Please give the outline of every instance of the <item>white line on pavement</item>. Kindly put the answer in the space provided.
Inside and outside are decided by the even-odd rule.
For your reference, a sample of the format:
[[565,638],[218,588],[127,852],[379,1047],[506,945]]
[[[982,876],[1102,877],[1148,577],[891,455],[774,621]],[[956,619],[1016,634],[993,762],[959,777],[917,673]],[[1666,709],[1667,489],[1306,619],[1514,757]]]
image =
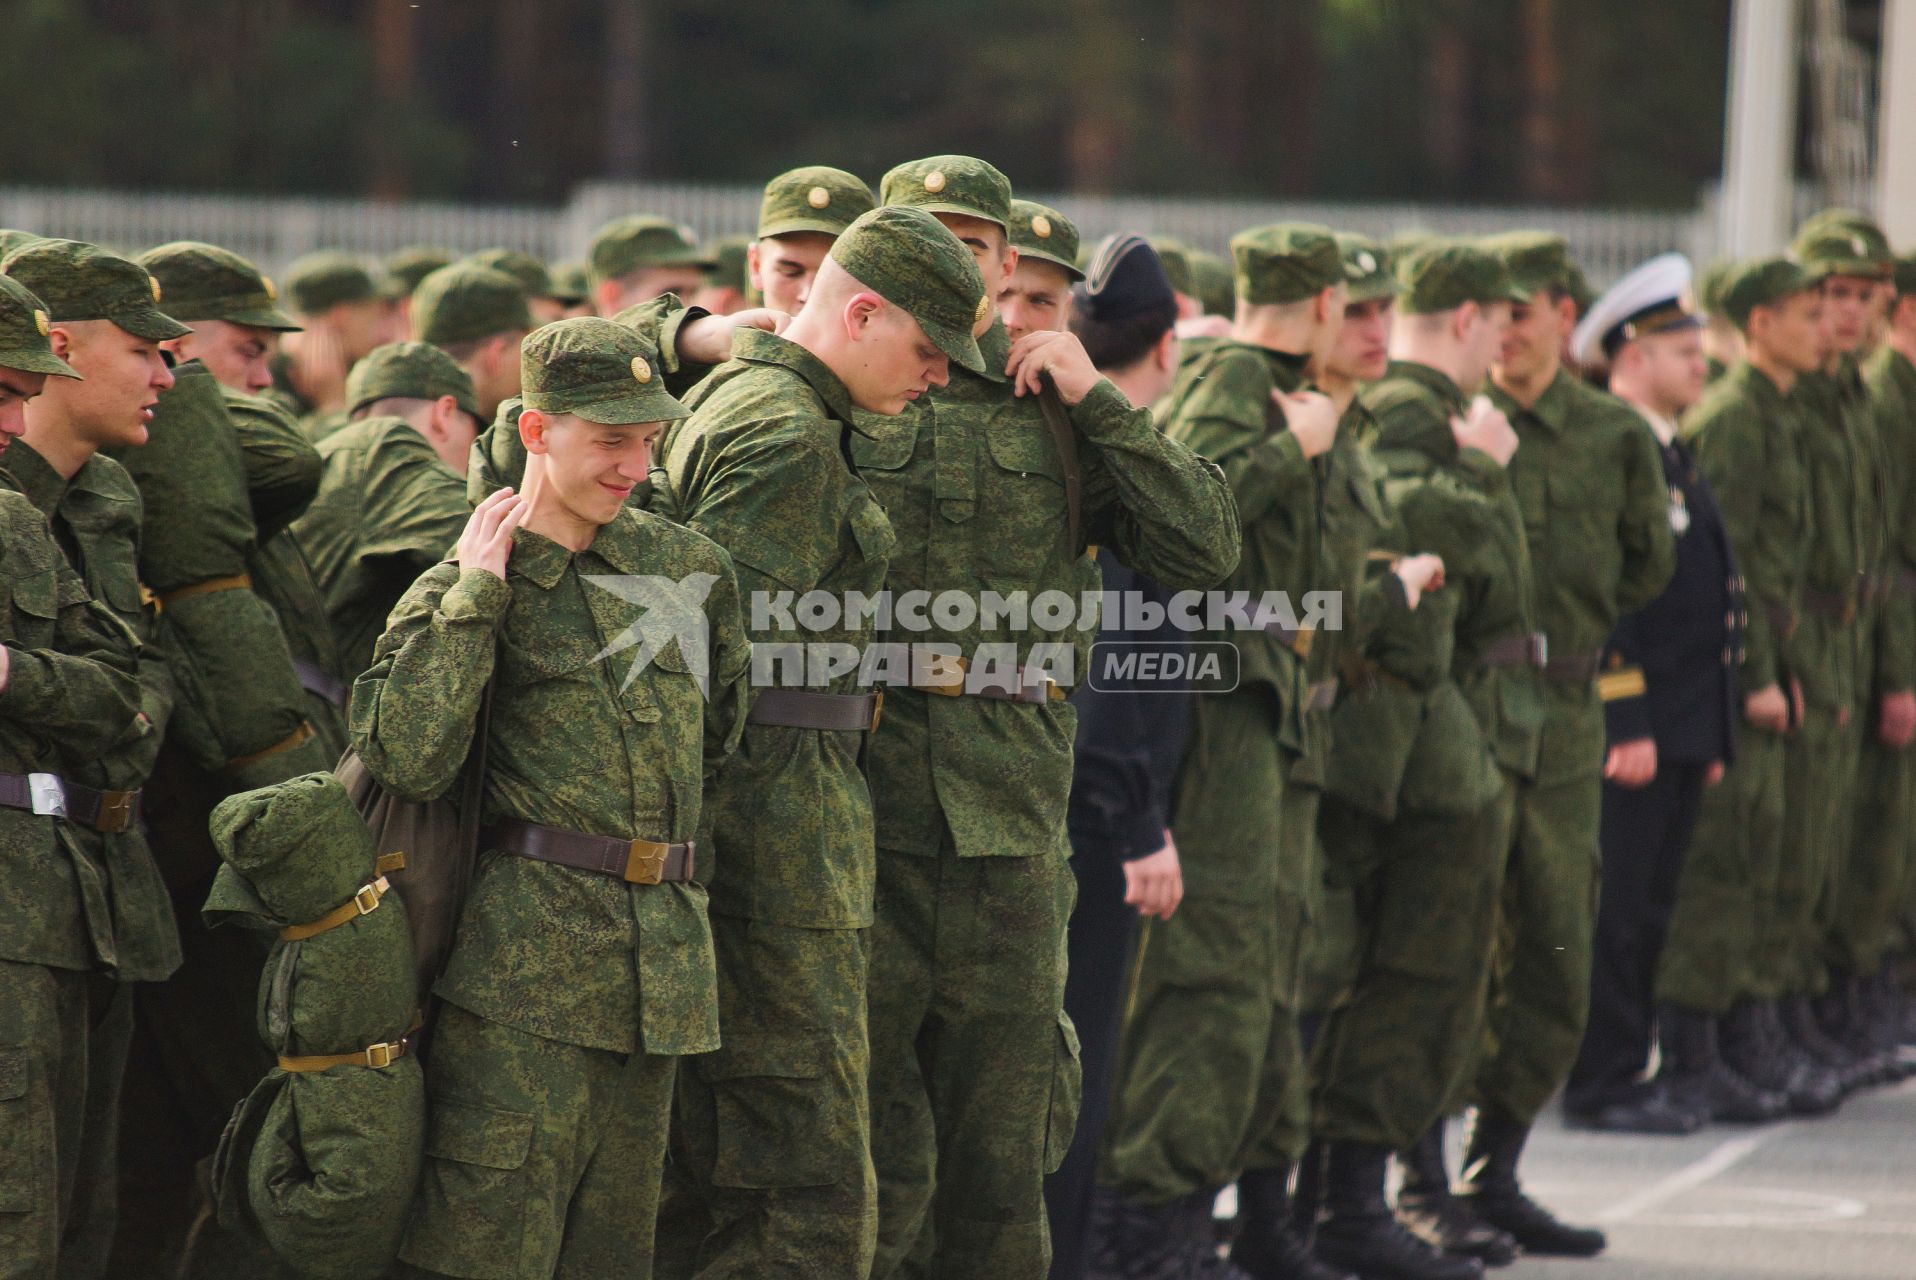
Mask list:
[[1706,1183],[1738,1164],[1771,1139],[1791,1129],[1793,1125],[1784,1123],[1771,1126],[1761,1131],[1726,1141],[1707,1155],[1638,1191],[1597,1214],[1598,1221],[1612,1224],[1625,1221],[1667,1202]]

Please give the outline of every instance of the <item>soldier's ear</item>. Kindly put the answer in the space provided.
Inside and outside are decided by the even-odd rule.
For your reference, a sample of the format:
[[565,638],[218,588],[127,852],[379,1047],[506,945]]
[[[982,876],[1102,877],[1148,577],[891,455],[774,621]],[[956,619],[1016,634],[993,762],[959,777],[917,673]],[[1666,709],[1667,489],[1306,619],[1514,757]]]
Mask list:
[[546,415],[541,411],[527,408],[522,409],[518,421],[518,429],[521,441],[529,454],[543,454],[549,451],[545,433],[549,424]]

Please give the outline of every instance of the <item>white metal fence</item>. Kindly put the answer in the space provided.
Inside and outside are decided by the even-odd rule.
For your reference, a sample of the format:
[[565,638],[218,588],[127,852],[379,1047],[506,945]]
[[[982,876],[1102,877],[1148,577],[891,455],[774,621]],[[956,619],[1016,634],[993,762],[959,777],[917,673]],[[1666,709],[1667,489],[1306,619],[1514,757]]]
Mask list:
[[[701,237],[750,232],[757,220],[757,188],[667,183],[585,185],[561,208],[377,202],[362,200],[82,191],[0,187],[0,225],[133,250],[180,238],[219,243],[274,271],[315,248],[338,248],[380,255],[411,244],[441,245],[463,252],[502,244],[557,260],[581,255],[595,227],[622,213],[651,213],[684,223]],[[1380,236],[1415,228],[1441,233],[1484,233],[1522,226],[1553,230],[1565,236],[1594,283],[1601,285],[1656,253],[1679,249],[1702,262],[1714,249],[1716,227],[1707,206],[1685,212],[1411,204],[1290,202],[1263,200],[1038,195],[1075,220],[1088,240],[1119,230],[1176,236],[1196,245],[1219,251],[1237,229],[1282,219],[1308,220]]]

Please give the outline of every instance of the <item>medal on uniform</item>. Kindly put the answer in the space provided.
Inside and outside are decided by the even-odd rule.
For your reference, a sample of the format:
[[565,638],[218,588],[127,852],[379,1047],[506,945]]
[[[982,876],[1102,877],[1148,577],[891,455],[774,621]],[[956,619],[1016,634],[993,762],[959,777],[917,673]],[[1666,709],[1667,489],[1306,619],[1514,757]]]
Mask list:
[[1670,499],[1669,516],[1671,528],[1676,535],[1683,535],[1690,528],[1691,518],[1684,493],[1679,487],[1671,486],[1670,491]]

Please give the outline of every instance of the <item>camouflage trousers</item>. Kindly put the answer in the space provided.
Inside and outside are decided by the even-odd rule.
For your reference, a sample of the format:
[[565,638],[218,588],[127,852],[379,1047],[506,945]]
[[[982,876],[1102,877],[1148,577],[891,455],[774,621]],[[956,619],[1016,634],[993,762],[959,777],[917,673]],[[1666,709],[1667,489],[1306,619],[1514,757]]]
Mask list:
[[764,924],[715,913],[710,916],[717,960],[722,1049],[687,1059],[678,1074],[669,1166],[659,1221],[655,1274],[663,1279],[863,1277],[871,1264],[877,1221],[877,1193],[869,1146],[865,938],[860,930],[810,929]]
[[1327,1017],[1314,1054],[1312,1111],[1315,1136],[1323,1140],[1408,1147],[1441,1117],[1472,1064],[1482,1025],[1497,910],[1498,866],[1506,840],[1500,804],[1471,817],[1404,815],[1386,823],[1328,798],[1319,819],[1329,880],[1349,886],[1358,932],[1356,963],[1344,996]]
[[937,857],[879,850],[874,923],[869,940],[872,1153],[879,1184],[879,1233],[872,1280],[906,1275],[987,1280],[1045,1275],[1050,1253],[1042,1182],[1063,1160],[1075,1129],[1081,1086],[1078,1042],[1063,1006],[1066,925],[1075,895],[1075,879],[1062,855],[958,857],[948,838]]
[[1829,909],[1825,934],[1826,960],[1830,967],[1852,975],[1876,974],[1888,954],[1901,948],[1901,912],[1909,890],[1916,839],[1910,824],[1916,813],[1916,749],[1893,751],[1880,744],[1875,723],[1868,724],[1861,742],[1853,834],[1827,900]]
[[1768,999],[1783,994],[1770,966],[1762,964],[1765,913],[1775,899],[1783,854],[1784,798],[1783,777],[1784,739],[1739,722],[1733,763],[1718,786],[1705,788],[1693,837],[1678,883],[1674,909],[1656,980],[1656,999],[1690,1011],[1722,1016],[1743,998]]
[[1841,725],[1832,709],[1808,706],[1801,727],[1785,742],[1783,848],[1774,896],[1768,908],[1764,944],[1760,953],[1781,995],[1819,995],[1827,985],[1826,949],[1840,874],[1849,857],[1856,816],[1857,776],[1863,729],[1862,718],[1852,715]]
[[1321,874],[1315,831],[1318,791],[1284,783],[1293,759],[1278,742],[1275,699],[1260,686],[1198,702],[1192,749],[1180,782],[1173,832],[1182,861],[1186,896],[1170,921],[1146,920],[1140,934],[1099,1181],[1135,1204],[1153,1206],[1229,1183],[1247,1169],[1285,1168],[1300,1158],[1309,1138],[1308,1084],[1299,1031],[1300,986]]
[[1588,1015],[1589,987],[1601,876],[1601,774],[1595,771],[1546,784],[1507,777],[1498,824],[1510,834],[1502,866],[1485,1030],[1468,1097],[1454,1097],[1449,1112],[1468,1100],[1528,1124],[1563,1085],[1579,1053]]
[[430,1113],[424,1170],[400,1252],[399,1276],[441,1275],[477,1280],[530,1280],[547,1278],[649,1277],[677,1058],[579,1047],[516,1030],[443,1003],[426,1065]]
[[132,987],[107,975],[0,960],[0,1276],[8,1280],[102,1276],[114,1228],[117,1115],[132,1017]]

